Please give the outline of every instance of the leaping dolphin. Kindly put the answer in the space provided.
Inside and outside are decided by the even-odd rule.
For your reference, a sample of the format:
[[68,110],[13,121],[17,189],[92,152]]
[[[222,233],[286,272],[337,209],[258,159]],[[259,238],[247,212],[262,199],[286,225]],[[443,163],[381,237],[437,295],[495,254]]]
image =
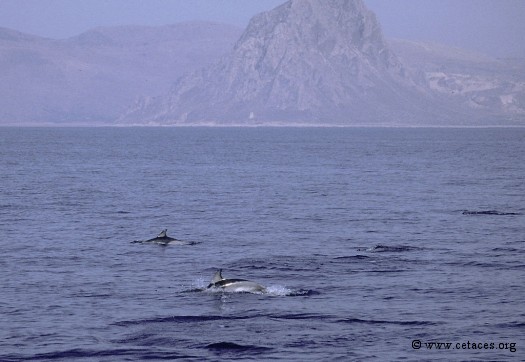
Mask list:
[[207,287],[207,289],[216,288],[220,288],[225,291],[232,292],[238,292],[261,293],[266,293],[267,289],[263,286],[257,283],[243,279],[226,279],[222,277],[222,269],[219,269],[215,274],[210,283]]
[[146,240],[137,240],[132,242],[135,243],[152,243],[161,245],[165,246],[171,244],[180,244],[178,245],[187,244],[193,244],[190,242],[188,242],[180,240],[167,236],[167,229],[164,229],[154,238]]

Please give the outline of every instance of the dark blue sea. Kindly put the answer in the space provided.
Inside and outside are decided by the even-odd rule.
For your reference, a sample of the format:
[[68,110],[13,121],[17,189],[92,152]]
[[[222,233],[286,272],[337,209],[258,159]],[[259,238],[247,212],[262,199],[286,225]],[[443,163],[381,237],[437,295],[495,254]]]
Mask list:
[[[525,129],[263,128],[195,128],[0,128],[0,360],[126,361],[182,359],[188,361],[257,360],[316,361],[525,360]],[[217,269],[223,269],[223,277],[250,279],[267,287],[267,293],[235,293],[205,289]],[[169,236],[192,243],[166,246],[131,242],[155,237],[164,228]]]

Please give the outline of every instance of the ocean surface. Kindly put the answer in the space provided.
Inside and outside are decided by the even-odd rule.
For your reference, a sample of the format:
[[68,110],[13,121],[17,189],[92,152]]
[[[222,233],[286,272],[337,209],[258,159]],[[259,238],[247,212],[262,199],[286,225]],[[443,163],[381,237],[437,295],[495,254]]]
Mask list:
[[[135,361],[143,360],[263,360],[314,361],[525,360],[525,129],[253,128],[0,128],[0,361],[36,360]],[[267,286],[267,293],[233,293],[205,289],[218,268],[226,278],[245,278]],[[170,236],[190,243],[186,245],[139,244],[132,241],[154,238],[165,227]]]

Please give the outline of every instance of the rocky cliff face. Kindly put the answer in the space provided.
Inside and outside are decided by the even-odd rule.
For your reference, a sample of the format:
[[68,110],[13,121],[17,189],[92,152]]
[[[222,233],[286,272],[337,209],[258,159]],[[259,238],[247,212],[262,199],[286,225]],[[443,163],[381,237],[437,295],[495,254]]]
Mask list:
[[276,123],[373,124],[412,123],[436,106],[423,88],[417,85],[390,50],[384,39],[379,25],[373,13],[366,8],[361,0],[291,0],[277,8],[254,17],[230,54],[217,64],[179,80],[167,96],[156,99],[145,99],[122,119],[126,122],[182,123],[209,122],[245,124],[260,123]]

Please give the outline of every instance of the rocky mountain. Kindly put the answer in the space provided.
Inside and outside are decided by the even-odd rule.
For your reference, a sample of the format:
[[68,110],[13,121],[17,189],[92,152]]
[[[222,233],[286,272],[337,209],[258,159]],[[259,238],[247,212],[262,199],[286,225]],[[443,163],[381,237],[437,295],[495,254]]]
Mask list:
[[441,45],[395,39],[385,40],[375,17],[360,0],[291,0],[272,10],[255,16],[244,31],[232,26],[202,22],[159,27],[134,26],[98,28],[65,40],[46,39],[0,28],[0,124],[126,124],[229,124],[248,125],[271,124],[370,125],[525,125],[525,59],[495,59],[479,54]]
[[98,28],[69,39],[61,40],[46,39],[0,28],[0,117],[0,124],[110,124],[141,96],[166,94],[175,79],[182,75],[213,63],[230,49],[241,32],[238,28],[227,25],[198,22],[159,27],[144,27],[134,26]]
[[383,101],[388,98],[390,102],[406,102],[406,88],[417,94],[417,88],[386,44],[374,14],[367,10],[361,0],[291,0],[273,10],[258,15],[253,18],[230,54],[217,64],[180,79],[167,96],[144,100],[122,120],[126,122],[140,122],[144,120],[160,123],[182,123],[209,122],[241,124],[263,122],[334,123],[352,121],[369,122],[385,121],[390,111]]
[[[471,121],[473,111],[456,102],[450,102],[440,94],[431,90],[425,77],[411,72],[400,62],[383,37],[380,26],[373,13],[368,10],[361,0],[291,0],[276,8],[254,17],[230,54],[215,65],[180,79],[167,96],[144,99],[119,121],[126,123],[140,123],[145,121],[156,124],[214,123],[221,124],[327,124],[338,125],[381,124],[385,125],[460,124]],[[475,109],[477,119],[483,113]]]

